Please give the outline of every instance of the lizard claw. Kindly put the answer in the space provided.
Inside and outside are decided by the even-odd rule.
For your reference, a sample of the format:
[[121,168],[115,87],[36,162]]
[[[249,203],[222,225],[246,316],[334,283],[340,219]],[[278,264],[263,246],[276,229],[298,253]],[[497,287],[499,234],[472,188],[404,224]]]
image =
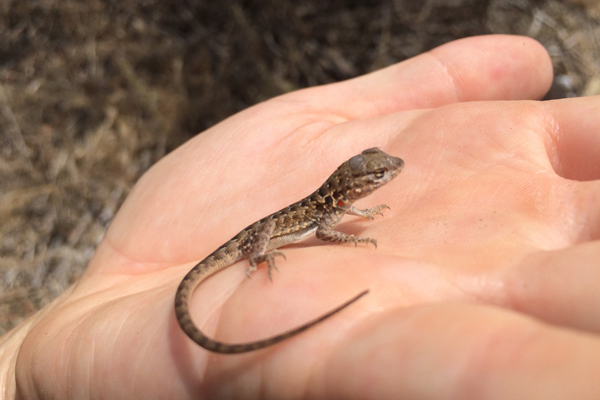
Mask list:
[[379,215],[384,216],[383,212],[380,210],[386,209],[390,209],[390,207],[384,204],[380,204],[382,205],[379,205],[370,209],[371,213],[371,219],[375,219],[374,218],[375,215]]
[[286,259],[286,257],[284,253],[280,251],[276,250],[274,250],[269,253],[265,254],[266,259],[268,267],[268,275],[270,280],[272,281],[272,270],[274,269],[278,271],[278,270],[275,259],[276,256],[280,256]]
[[250,277],[250,273],[257,269],[257,265],[263,262],[266,262],[268,267],[268,275],[270,280],[272,281],[272,269],[278,270],[275,259],[275,257],[280,256],[286,259],[286,257],[284,253],[278,250],[274,250],[270,252],[265,254],[260,254],[250,257],[250,262],[251,266],[246,270],[246,275]]
[[251,266],[250,267],[246,269],[245,274],[246,272],[247,277],[251,279],[251,272],[252,272],[256,271],[257,267],[256,264],[255,264],[251,262]]

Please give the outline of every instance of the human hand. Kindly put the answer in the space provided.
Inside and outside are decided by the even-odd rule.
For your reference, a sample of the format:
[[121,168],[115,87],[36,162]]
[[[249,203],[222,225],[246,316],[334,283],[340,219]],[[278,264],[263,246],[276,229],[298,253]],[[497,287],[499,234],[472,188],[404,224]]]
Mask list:
[[[595,307],[598,247],[598,212],[600,195],[598,154],[599,98],[544,102],[469,102],[479,100],[539,99],[550,85],[551,67],[547,55],[538,43],[523,37],[487,36],[456,41],[405,62],[350,81],[295,92],[252,107],[216,125],[164,158],[142,177],[116,217],[80,282],[2,339],[1,353],[8,383],[16,376],[18,398],[257,398],[261,397],[366,398],[595,398],[600,323]],[[174,317],[173,296],[180,279],[198,261],[249,224],[308,195],[317,188],[342,161],[374,145],[405,160],[407,166],[399,177],[356,205],[363,209],[383,202],[391,207],[384,217],[365,222],[348,217],[338,230],[378,239],[379,249],[329,244],[284,249],[287,257],[271,283],[262,268],[249,281],[244,274],[247,260],[234,265],[202,284],[191,305],[196,323],[214,338],[232,343],[260,339],[294,327],[326,311],[367,287],[372,293],[345,311],[295,338],[259,352],[236,356],[216,355],[199,348],[182,333]]]

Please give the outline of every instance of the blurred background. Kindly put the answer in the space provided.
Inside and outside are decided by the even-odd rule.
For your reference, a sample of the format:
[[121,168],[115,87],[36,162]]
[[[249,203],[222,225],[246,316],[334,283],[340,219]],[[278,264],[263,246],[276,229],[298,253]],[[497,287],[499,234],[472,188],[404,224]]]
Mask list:
[[600,94],[600,2],[596,0],[413,0],[326,1],[230,0],[0,0],[0,335],[60,294],[81,275],[111,220],[137,179],[156,161],[188,139],[225,118],[256,103],[299,88],[343,80],[393,64],[453,40],[469,36],[496,33],[527,35],[540,41],[552,56],[556,80],[546,99]]

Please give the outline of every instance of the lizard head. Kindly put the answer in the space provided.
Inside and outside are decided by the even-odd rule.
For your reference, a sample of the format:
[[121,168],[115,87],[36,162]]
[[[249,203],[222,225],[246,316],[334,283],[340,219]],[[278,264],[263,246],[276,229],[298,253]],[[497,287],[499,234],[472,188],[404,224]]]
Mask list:
[[328,204],[333,207],[349,207],[354,201],[367,196],[379,187],[396,177],[403,170],[404,163],[402,159],[391,156],[376,148],[370,148],[344,162],[311,197],[318,203]]
[[341,177],[347,188],[346,197],[352,201],[357,200],[366,196],[373,192],[374,190],[390,181],[398,175],[404,167],[404,163],[402,159],[388,155],[378,148],[370,148],[351,158],[340,167],[336,172],[341,172],[343,176]]

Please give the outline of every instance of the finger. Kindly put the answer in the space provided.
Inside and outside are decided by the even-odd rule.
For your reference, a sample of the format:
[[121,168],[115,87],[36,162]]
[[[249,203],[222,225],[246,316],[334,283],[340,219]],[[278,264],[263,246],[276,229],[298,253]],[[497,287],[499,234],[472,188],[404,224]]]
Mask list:
[[546,126],[550,139],[549,148],[555,171],[560,175],[568,179],[585,180],[600,179],[600,128],[600,96],[558,100],[543,103],[549,112]]
[[320,109],[354,118],[371,117],[398,111],[419,108],[431,108],[462,101],[487,100],[539,99],[549,90],[552,78],[552,67],[548,54],[538,42],[530,38],[504,35],[491,35],[464,39],[448,43],[418,56],[370,74],[347,81],[295,93],[310,103],[319,101]]
[[506,297],[502,304],[554,324],[592,331],[596,333],[600,332],[600,292],[597,285],[600,280],[600,241],[586,243],[563,250],[538,253],[523,260],[520,264],[509,271],[505,280]]
[[563,398],[592,399],[600,397],[600,382],[597,378],[597,372],[600,367],[600,342],[594,337],[554,328],[500,309],[463,304],[429,306],[402,310],[378,316],[374,326],[358,334],[351,343],[344,342],[345,346],[324,366],[323,378],[315,383],[320,392],[311,398],[380,399],[536,399]]

